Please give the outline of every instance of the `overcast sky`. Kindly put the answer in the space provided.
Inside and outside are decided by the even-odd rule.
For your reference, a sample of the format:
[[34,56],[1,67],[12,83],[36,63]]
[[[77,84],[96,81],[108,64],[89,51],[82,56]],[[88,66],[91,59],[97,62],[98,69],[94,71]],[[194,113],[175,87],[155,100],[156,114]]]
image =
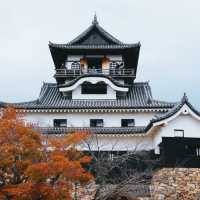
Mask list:
[[89,26],[93,18],[94,12],[96,12],[101,26],[120,40],[128,43],[141,42],[141,49],[138,68],[137,81],[150,81],[153,94],[157,99],[171,101],[179,101],[184,92],[186,91],[192,103],[200,109],[200,0],[72,0],[7,0],[5,1],[1,0],[0,11],[0,65],[1,69],[0,84],[0,101],[18,102],[32,100],[38,97],[42,82],[53,82],[54,67],[48,47],[48,41],[60,43],[66,43],[75,37]]

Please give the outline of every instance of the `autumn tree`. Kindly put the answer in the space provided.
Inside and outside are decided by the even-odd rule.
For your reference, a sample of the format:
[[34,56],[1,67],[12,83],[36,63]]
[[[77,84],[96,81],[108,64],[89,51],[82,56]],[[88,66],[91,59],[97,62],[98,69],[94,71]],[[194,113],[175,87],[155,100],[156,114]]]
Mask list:
[[30,125],[26,125],[22,118],[16,112],[13,108],[7,108],[2,110],[1,109],[0,122],[0,199],[3,200],[68,200],[72,199],[72,188],[74,184],[83,184],[87,183],[92,179],[92,175],[86,171],[84,165],[87,165],[91,159],[89,156],[84,156],[82,152],[77,150],[76,145],[80,143],[88,137],[88,133],[75,133],[67,136],[59,137],[46,137],[34,130]]

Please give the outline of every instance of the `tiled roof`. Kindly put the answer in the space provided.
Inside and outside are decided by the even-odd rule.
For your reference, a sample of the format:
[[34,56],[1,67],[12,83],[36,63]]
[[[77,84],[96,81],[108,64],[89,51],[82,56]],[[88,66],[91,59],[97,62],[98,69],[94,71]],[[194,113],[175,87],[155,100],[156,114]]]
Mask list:
[[178,112],[183,106],[184,105],[186,104],[196,115],[200,116],[200,112],[195,109],[189,101],[185,93],[184,95],[179,103],[178,103],[171,109],[167,112],[158,116],[157,116],[151,120],[150,121],[148,125],[146,126],[145,131],[146,132],[151,128],[152,128],[154,123],[159,122],[168,118],[169,118]]
[[[99,25],[98,21],[94,20],[93,20],[92,24],[82,33],[74,39],[68,43],[64,44],[58,44],[50,42],[49,41],[49,46],[52,47],[66,49],[121,49],[128,48],[139,47],[140,45],[140,43],[132,44],[126,44],[120,41],[110,34],[104,29]],[[104,39],[98,39],[98,38],[92,41],[94,42],[89,42],[83,43],[84,40],[90,36],[96,36],[96,34],[100,34]]]
[[43,127],[35,128],[40,131],[44,134],[59,134],[70,133],[83,131],[86,132],[90,132],[96,134],[139,134],[144,133],[145,129],[145,127],[143,126],[137,126],[133,127],[99,127],[95,128],[85,127],[78,128],[72,127]]
[[171,103],[162,101],[154,100],[152,96],[151,89],[148,82],[139,82],[134,84],[130,88],[126,96],[116,100],[71,100],[64,96],[60,93],[56,83],[44,83],[41,90],[39,98],[35,101],[19,103],[11,104],[17,108],[34,109],[121,109],[132,109],[159,108],[157,109],[164,108],[169,109],[174,107],[175,103]]
[[156,117],[157,118],[152,119],[150,124],[149,125],[160,121],[168,118],[172,116],[178,112],[183,106],[184,105],[186,104],[196,115],[200,116],[200,112],[196,110],[193,106],[189,101],[187,96],[185,95],[187,94],[184,94],[180,102],[167,112],[166,113]]
[[72,45],[77,44],[84,38],[92,31],[95,29],[99,31],[103,36],[109,40],[114,44],[118,44],[119,45],[123,44],[123,43],[114,37],[110,34],[104,29],[98,24],[100,23],[92,23],[92,25],[90,26],[82,33],[74,39],[68,43],[68,45]]

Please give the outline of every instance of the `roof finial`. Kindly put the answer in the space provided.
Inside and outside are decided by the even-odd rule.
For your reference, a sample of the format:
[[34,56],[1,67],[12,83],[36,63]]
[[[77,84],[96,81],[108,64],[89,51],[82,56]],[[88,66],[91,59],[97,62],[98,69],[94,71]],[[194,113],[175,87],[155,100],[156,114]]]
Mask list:
[[92,24],[94,25],[98,24],[98,22],[96,12],[95,13],[94,18]]
[[188,98],[185,92],[184,93],[184,94],[181,101],[185,103],[186,102],[188,101]]

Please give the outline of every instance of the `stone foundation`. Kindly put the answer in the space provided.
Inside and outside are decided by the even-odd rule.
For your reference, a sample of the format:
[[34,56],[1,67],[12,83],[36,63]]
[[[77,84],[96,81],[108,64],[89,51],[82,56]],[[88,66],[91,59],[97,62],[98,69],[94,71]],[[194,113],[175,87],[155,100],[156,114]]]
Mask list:
[[[153,177],[152,182],[150,186],[150,196],[152,197],[146,198],[131,198],[131,200],[186,200],[200,200],[200,168],[163,168],[155,173]],[[94,183],[91,183],[88,187],[83,190],[83,189],[78,188],[77,199],[80,200],[93,200],[93,198],[95,194],[95,189],[96,187]]]
[[200,199],[200,169],[198,168],[164,168],[155,173],[155,174],[152,181],[151,190],[151,196],[153,200],[196,200]]

